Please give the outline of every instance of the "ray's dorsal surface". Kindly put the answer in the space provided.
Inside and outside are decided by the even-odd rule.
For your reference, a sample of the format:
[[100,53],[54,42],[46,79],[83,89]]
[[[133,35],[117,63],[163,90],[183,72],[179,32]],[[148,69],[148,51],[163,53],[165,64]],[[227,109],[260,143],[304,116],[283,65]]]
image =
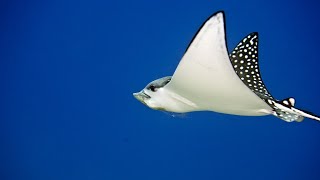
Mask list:
[[263,99],[274,99],[267,89],[262,80],[260,73],[258,54],[258,32],[253,32],[248,35],[241,41],[240,41],[236,47],[229,56],[233,67],[235,71],[238,76],[246,86],[250,89],[258,96]]
[[269,114],[272,109],[243,83],[235,72],[233,67],[230,62],[226,44],[225,29],[224,12],[217,12],[208,19],[197,33],[180,62],[170,82],[163,88],[165,89],[173,94],[189,101],[195,105],[194,110],[206,110],[230,114],[254,116],[265,115]]
[[248,35],[241,41],[240,41],[236,47],[229,56],[233,67],[236,73],[243,83],[253,92],[263,100],[273,109],[272,114],[277,117],[285,121],[290,122],[296,121],[300,122],[306,117],[317,120],[320,120],[320,118],[310,112],[304,110],[298,109],[294,107],[295,103],[295,99],[291,97],[285,99],[281,101],[276,100],[269,92],[266,87],[263,81],[261,76],[259,67],[258,48],[258,34],[259,33],[255,32]]

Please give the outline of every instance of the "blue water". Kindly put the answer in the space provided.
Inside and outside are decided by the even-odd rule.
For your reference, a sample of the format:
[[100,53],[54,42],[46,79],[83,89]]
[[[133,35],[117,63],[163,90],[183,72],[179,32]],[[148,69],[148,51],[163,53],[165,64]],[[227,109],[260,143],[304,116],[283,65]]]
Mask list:
[[172,74],[193,35],[208,16],[219,10],[226,11],[228,45],[230,50],[248,33],[258,30],[260,38],[260,59],[262,75],[267,88],[276,98],[280,99],[292,96],[296,98],[297,106],[320,115],[319,77],[320,5],[313,1],[291,1],[279,0],[275,3],[246,0],[238,1],[211,1],[207,0],[187,1],[94,1],[65,0],[55,1],[12,1],[0,2],[0,75],[1,79],[0,154],[0,180],[83,180],[107,179],[112,180],[198,180],[217,179],[316,180],[320,179],[320,123],[309,119],[301,123],[287,123],[272,116],[258,117],[244,117],[205,112],[191,113],[177,117],[158,111],[151,110],[132,97],[132,93],[140,90],[151,80]]

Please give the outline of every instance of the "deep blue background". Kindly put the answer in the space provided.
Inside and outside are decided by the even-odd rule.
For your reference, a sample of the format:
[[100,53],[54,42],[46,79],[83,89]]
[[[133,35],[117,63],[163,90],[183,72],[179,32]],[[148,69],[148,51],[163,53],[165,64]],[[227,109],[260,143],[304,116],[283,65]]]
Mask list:
[[143,0],[129,1],[81,1],[77,0],[43,1],[11,1],[0,2],[0,76],[1,82],[0,161],[0,179],[39,180],[48,179],[85,180],[106,179],[115,180],[132,179],[143,180],[248,179],[299,180],[303,179],[314,180],[320,179],[320,123],[309,119],[301,123],[287,123],[272,116],[258,117],[244,117],[205,112],[190,113],[176,117],[162,112],[151,110],[133,98],[132,93],[140,90],[150,81],[173,73],[189,42],[198,28],[208,16],[219,10],[226,11],[228,45],[230,51],[248,33],[258,30],[260,37],[260,52],[261,70],[265,83],[272,94],[279,99],[291,96],[296,98],[297,106],[320,114],[319,76],[320,6],[312,0],[264,2],[245,0],[215,1],[211,0],[177,1],[166,0],[158,1]]

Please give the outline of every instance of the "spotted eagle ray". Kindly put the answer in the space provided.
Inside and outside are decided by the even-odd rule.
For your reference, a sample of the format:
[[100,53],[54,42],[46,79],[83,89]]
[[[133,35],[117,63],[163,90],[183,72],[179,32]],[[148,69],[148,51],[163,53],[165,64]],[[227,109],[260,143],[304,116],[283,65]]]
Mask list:
[[201,27],[193,38],[173,75],[154,80],[138,93],[133,93],[134,97],[152,109],[180,113],[196,111],[211,111],[228,114],[247,116],[254,116],[273,115],[285,121],[289,122],[296,121],[300,122],[305,117],[320,121],[320,118],[312,113],[294,107],[295,103],[295,99],[291,97],[280,101],[275,99],[267,90],[261,78],[258,61],[258,33],[255,32],[250,34],[241,40],[229,56],[226,41],[225,24],[224,11],[219,11],[208,18]]

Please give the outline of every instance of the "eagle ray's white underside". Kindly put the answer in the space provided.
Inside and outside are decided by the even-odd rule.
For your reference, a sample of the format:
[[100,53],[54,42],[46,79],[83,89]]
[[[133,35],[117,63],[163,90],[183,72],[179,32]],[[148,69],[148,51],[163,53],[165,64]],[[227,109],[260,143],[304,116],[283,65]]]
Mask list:
[[[235,72],[231,64],[226,46],[225,33],[223,15],[222,13],[218,13],[206,22],[194,39],[179,64],[170,82],[163,89],[174,98],[183,101],[188,105],[193,106],[189,111],[199,111],[206,110],[229,114],[252,116],[268,115],[272,113],[272,108],[253,92],[243,83]],[[183,107],[180,111],[189,112],[188,108]]]

